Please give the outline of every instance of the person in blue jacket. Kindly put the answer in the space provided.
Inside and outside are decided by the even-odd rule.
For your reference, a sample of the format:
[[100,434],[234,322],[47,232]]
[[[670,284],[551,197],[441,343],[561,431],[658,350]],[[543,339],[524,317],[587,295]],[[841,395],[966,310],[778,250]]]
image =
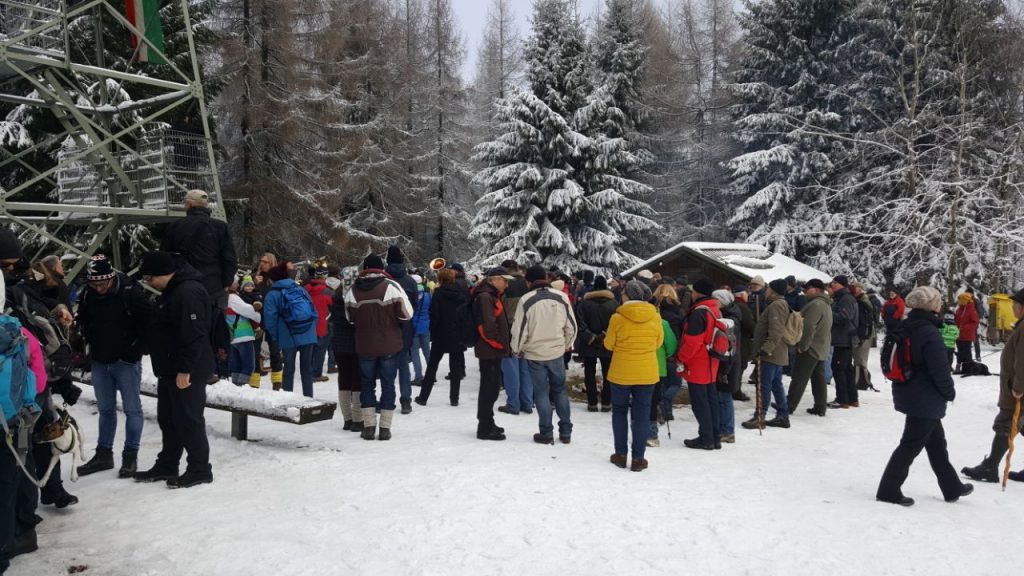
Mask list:
[[431,294],[425,287],[421,276],[413,274],[412,278],[417,284],[417,301],[415,305],[415,312],[412,322],[415,331],[411,350],[414,369],[414,376],[413,385],[419,386],[423,377],[421,354],[424,362],[430,359],[430,316]]
[[908,475],[910,466],[922,450],[926,451],[931,467],[936,475],[944,500],[953,502],[973,492],[973,485],[962,483],[949,460],[945,435],[941,420],[945,416],[947,403],[955,399],[955,388],[940,331],[942,306],[942,296],[938,290],[925,286],[918,286],[906,297],[906,306],[911,309],[903,325],[903,333],[910,341],[910,363],[903,370],[909,369],[909,376],[906,382],[892,384],[895,409],[906,415],[905,428],[899,445],[893,453],[884,472],[876,494],[877,500],[912,507],[914,500],[903,495],[901,488]]
[[[294,326],[290,327],[282,316],[286,292],[290,297],[310,299],[308,293],[297,284],[290,276],[287,261],[283,261],[269,270],[268,275],[273,284],[264,300],[263,319],[264,329],[279,346],[284,358],[284,370],[282,388],[286,391],[293,391],[297,355],[303,395],[309,397],[313,397],[313,352],[318,339],[316,331],[317,325],[316,319],[300,332],[295,331]],[[317,314],[310,300],[313,316]]]

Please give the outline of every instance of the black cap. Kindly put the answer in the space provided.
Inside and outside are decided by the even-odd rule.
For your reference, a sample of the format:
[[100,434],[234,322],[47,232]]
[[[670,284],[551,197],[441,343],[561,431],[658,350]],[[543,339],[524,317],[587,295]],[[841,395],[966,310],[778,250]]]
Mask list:
[[836,283],[848,288],[849,286],[849,278],[845,275],[838,275],[833,278],[832,283]]
[[776,279],[769,282],[769,288],[777,294],[781,295],[785,294],[788,285],[786,280],[782,279]]
[[803,286],[804,289],[812,288],[821,290],[825,290],[825,285],[820,279],[814,278],[807,281]]
[[163,251],[151,251],[143,254],[139,271],[143,276],[162,276],[175,273],[177,269],[176,259],[174,253]]
[[388,247],[386,257],[386,262],[389,264],[400,264],[404,263],[404,258],[401,251],[400,247],[396,245],[392,245]]
[[370,254],[363,260],[362,267],[363,270],[372,269],[382,270],[385,266],[384,262],[378,255],[374,254]]
[[542,266],[536,265],[530,267],[527,271],[525,276],[528,282],[534,282],[548,279],[547,278],[547,272]]
[[714,284],[706,278],[700,278],[694,282],[692,287],[693,291],[705,296],[711,296],[715,289]]
[[0,226],[0,259],[5,260],[10,260],[22,258],[21,244],[17,236],[9,229],[5,226]]

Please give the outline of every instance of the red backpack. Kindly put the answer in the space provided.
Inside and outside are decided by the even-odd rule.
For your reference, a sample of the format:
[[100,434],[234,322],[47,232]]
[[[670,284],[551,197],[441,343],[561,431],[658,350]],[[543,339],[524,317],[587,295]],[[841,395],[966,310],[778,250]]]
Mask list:
[[881,352],[881,365],[885,378],[896,384],[906,384],[913,376],[910,335],[905,333],[903,321],[899,321],[888,330]]
[[736,338],[728,323],[720,316],[720,313],[708,306],[697,306],[696,309],[706,309],[713,320],[709,330],[709,336],[705,343],[710,356],[726,364],[731,363],[735,354],[736,346]]

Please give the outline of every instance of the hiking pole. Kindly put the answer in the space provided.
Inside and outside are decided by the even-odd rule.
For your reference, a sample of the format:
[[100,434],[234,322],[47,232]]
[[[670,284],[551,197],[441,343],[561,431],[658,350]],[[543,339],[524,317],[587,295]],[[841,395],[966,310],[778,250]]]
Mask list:
[[1008,449],[1002,477],[1002,490],[1005,492],[1011,467],[1011,460],[1014,450],[1014,440],[1018,430],[1022,399],[1017,397],[1016,401],[1008,443]]
[[761,377],[762,379],[761,360],[759,353],[755,360],[756,389],[755,390],[756,397],[755,402],[757,424],[759,432],[759,436],[763,435],[764,419],[762,408],[763,408],[762,395],[761,393],[762,387]]
[[661,406],[657,409],[661,412],[666,424],[668,438],[671,440],[672,436],[671,433],[671,429],[670,420],[665,416],[664,411]]

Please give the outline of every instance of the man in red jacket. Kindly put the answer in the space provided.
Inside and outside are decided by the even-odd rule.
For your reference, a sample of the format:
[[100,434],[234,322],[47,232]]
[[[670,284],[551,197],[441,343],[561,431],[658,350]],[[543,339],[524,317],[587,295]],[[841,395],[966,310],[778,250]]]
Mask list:
[[314,348],[312,374],[315,382],[325,382],[330,379],[323,374],[323,368],[330,342],[328,331],[328,320],[332,303],[332,296],[328,293],[326,282],[329,270],[325,267],[312,267],[310,271],[311,278],[304,286],[310,296],[318,315],[316,328],[317,342]]
[[699,425],[699,434],[697,438],[684,440],[684,445],[689,448],[709,450],[721,448],[719,432],[720,409],[716,385],[719,360],[710,355],[708,348],[716,320],[721,318],[717,300],[711,297],[715,287],[709,280],[702,278],[694,283],[692,289],[693,300],[684,324],[682,339],[677,358],[682,377],[686,381],[692,409]]

